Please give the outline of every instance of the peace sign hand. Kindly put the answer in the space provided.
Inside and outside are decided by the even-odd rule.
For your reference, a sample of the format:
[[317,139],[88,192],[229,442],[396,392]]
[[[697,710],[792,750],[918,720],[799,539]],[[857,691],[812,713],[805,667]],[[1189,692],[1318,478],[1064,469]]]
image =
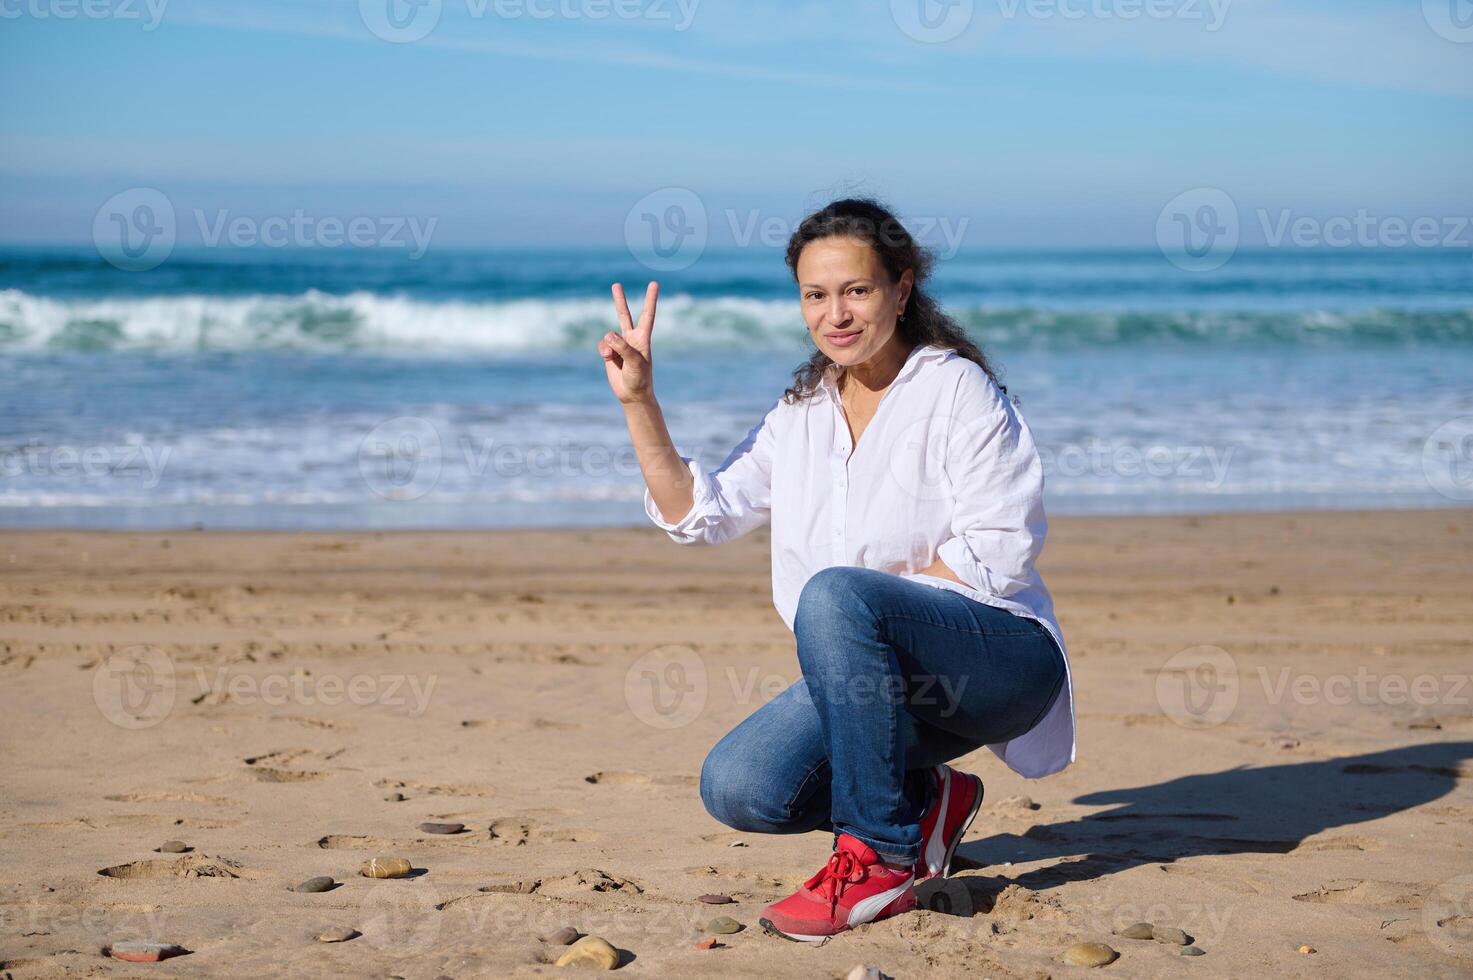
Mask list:
[[603,359],[610,388],[621,403],[631,403],[653,397],[651,353],[651,337],[654,324],[659,286],[657,281],[650,281],[638,325],[633,322],[621,283],[614,283],[611,288],[621,332],[608,332],[599,340],[598,349]]

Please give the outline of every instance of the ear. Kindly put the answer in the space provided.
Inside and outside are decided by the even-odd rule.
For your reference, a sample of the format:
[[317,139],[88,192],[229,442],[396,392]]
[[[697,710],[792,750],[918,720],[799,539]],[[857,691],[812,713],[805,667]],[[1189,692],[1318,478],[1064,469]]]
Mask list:
[[907,269],[902,275],[899,281],[897,299],[899,308],[904,309],[912,291],[914,283],[914,275],[913,270]]

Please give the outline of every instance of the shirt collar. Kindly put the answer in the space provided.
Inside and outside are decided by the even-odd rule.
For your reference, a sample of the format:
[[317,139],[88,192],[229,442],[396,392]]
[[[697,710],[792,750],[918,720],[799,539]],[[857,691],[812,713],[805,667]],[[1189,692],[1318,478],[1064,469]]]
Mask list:
[[[913,375],[928,361],[939,360],[954,352],[956,348],[927,344],[918,344],[910,352],[892,384],[897,384]],[[819,386],[837,399],[839,394],[835,379],[839,369],[837,364],[831,363],[824,369]]]

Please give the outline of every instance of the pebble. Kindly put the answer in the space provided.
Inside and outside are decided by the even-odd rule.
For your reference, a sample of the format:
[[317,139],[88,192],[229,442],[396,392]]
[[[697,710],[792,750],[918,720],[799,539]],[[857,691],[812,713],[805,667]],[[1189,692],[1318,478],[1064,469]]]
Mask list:
[[426,822],[419,825],[419,829],[423,832],[429,834],[448,835],[461,833],[465,828],[463,823],[448,823]]
[[373,878],[399,878],[408,876],[413,868],[407,859],[388,857],[375,857],[363,865],[361,872],[363,876]]
[[1191,940],[1183,931],[1175,927],[1155,926],[1152,931],[1152,937],[1158,942],[1183,946],[1189,945]]
[[386,802],[404,802],[407,798],[403,793],[399,792],[395,792],[383,798]]
[[329,891],[338,883],[330,876],[317,876],[308,879],[296,885],[292,890],[299,893],[317,893]]
[[1138,922],[1116,930],[1116,934],[1125,938],[1144,940],[1153,939],[1153,927],[1150,923]]
[[158,849],[159,853],[186,853],[192,850],[191,846],[184,842],[176,840],[169,840],[160,845]]
[[1407,728],[1413,730],[1440,730],[1442,727],[1438,721],[1430,717],[1414,718],[1407,723]]
[[741,923],[728,916],[719,916],[712,919],[707,925],[707,931],[720,935],[734,934],[741,931],[744,927]]
[[1314,947],[1307,945],[1302,945],[1297,948],[1299,953],[1308,955],[1316,953],[1317,951]]
[[577,941],[580,935],[577,929],[570,926],[565,926],[550,934],[540,937],[545,942],[554,945],[568,946]]
[[894,980],[876,967],[862,964],[854,967],[846,976],[846,980]]
[[156,962],[172,957],[186,954],[190,951],[176,944],[127,941],[110,944],[107,954],[113,958],[130,962]]
[[580,939],[569,947],[567,951],[555,961],[557,966],[570,966],[589,967],[607,970],[615,970],[619,961],[618,951],[606,941],[594,935],[588,935]]
[[698,949],[707,950],[713,949],[720,945],[719,941],[713,936],[707,936],[695,943],[694,948]]
[[1189,945],[1181,949],[1180,955],[1187,956],[1200,956],[1205,955],[1205,951],[1194,945]]
[[318,942],[327,943],[335,943],[349,941],[361,935],[357,930],[349,928],[336,928],[324,931],[315,937]]
[[706,894],[699,896],[698,901],[703,903],[716,905],[729,904],[733,903],[735,900],[729,896],[721,894]]
[[746,842],[742,841],[733,841],[728,844],[728,847],[734,848],[741,847],[747,847],[749,846]]
[[1065,948],[1063,955],[1063,961],[1068,965],[1086,967],[1097,967],[1109,964],[1118,958],[1118,952],[1108,945],[1097,943],[1077,943]]

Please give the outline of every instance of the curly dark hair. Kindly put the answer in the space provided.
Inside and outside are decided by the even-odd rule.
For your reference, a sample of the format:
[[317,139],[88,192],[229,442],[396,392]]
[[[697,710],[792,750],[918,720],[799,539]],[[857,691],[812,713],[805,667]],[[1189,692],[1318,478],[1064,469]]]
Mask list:
[[[889,209],[873,198],[847,198],[834,201],[804,218],[789,240],[785,261],[797,281],[797,264],[804,247],[815,241],[837,237],[853,238],[867,244],[876,251],[893,284],[898,282],[908,268],[913,271],[914,281],[903,319],[896,324],[900,338],[911,345],[928,344],[954,348],[958,355],[978,364],[1005,394],[1006,390],[983,351],[969,339],[961,326],[940,307],[924,288],[934,264],[934,255],[916,241]],[[817,347],[807,361],[794,370],[794,384],[784,392],[783,401],[790,403],[812,396],[824,371],[835,362]]]

